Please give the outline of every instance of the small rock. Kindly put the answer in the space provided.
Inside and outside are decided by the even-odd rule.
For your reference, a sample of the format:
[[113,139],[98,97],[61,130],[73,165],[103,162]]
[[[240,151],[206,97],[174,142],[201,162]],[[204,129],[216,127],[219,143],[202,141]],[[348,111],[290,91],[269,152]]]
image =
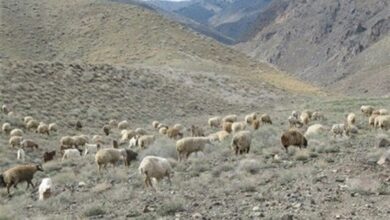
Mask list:
[[86,183],[82,181],[78,183],[78,187],[82,187],[86,186]]
[[297,203],[292,206],[295,208],[300,208],[302,205],[302,203]]
[[260,207],[258,206],[254,206],[256,207],[253,207],[252,211],[259,211],[260,209]]

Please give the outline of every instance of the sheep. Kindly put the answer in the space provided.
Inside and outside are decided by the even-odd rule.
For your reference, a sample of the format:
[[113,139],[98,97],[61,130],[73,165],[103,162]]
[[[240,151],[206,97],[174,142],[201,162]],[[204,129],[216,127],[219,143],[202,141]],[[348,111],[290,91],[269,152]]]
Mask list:
[[210,137],[186,137],[181,139],[176,142],[176,149],[178,157],[178,160],[181,161],[184,159],[188,158],[190,154],[194,152],[203,151],[206,144],[211,144],[211,140]]
[[222,121],[221,117],[217,116],[215,117],[209,118],[208,120],[208,124],[210,127],[219,128],[221,125],[221,121]]
[[51,192],[53,188],[53,184],[51,178],[44,178],[43,180],[42,178],[41,184],[39,186],[38,190],[39,200],[44,200],[48,199],[51,195]]
[[167,134],[167,132],[168,128],[166,127],[162,127],[159,129],[159,133],[163,135]]
[[292,110],[291,116],[297,119],[298,119],[299,114],[300,116],[299,112],[294,110],[293,112]]
[[390,129],[390,115],[380,115],[375,118],[374,123],[375,128],[380,128],[384,130],[386,130]]
[[129,127],[129,122],[125,120],[118,123],[118,129],[123,130],[124,129],[128,129]]
[[116,128],[118,125],[118,124],[117,120],[113,119],[111,119],[108,124],[110,124],[108,125],[112,128]]
[[45,134],[50,135],[49,128],[50,127],[46,124],[42,122],[38,125],[38,126],[36,130],[36,133],[43,134]]
[[305,110],[303,111],[302,112],[302,113],[306,113],[309,117],[309,119],[312,119],[312,111],[310,110]]
[[34,148],[38,149],[39,147],[37,143],[32,140],[28,139],[24,139],[26,140],[22,140],[20,144],[23,148],[29,148],[34,149]]
[[77,120],[75,126],[76,130],[81,130],[83,126],[81,122],[82,121]]
[[58,127],[56,123],[50,123],[48,126],[48,130],[51,132],[56,132],[58,129]]
[[284,148],[285,148],[286,154],[288,151],[288,147],[291,145],[297,146],[301,149],[302,147],[306,148],[308,144],[307,141],[307,140],[299,131],[292,129],[290,129],[282,134],[281,138],[281,142]]
[[167,132],[165,133],[167,134],[168,138],[174,139],[175,140],[183,137],[183,133],[177,128],[171,127],[173,128],[168,128]]
[[217,140],[221,142],[226,139],[229,135],[229,133],[223,130],[221,131],[219,131],[215,133],[209,135],[209,137],[213,140]]
[[257,113],[255,112],[250,114],[245,116],[245,120],[244,120],[247,124],[251,125],[253,121],[257,119]]
[[358,128],[354,125],[347,125],[345,128],[345,133],[348,137],[349,136],[352,134],[357,134],[358,132]]
[[160,123],[157,128],[158,129],[162,128],[163,127],[167,128],[168,130],[169,126],[168,125]]
[[103,144],[105,143],[103,137],[99,135],[93,135],[91,141],[93,142],[91,143],[98,144]]
[[373,114],[378,115],[388,115],[388,113],[389,115],[388,110],[384,109],[378,109],[380,110],[376,110],[372,112],[372,116]]
[[2,175],[2,177],[3,181],[7,188],[7,192],[10,197],[10,189],[13,185],[15,189],[16,188],[18,183],[26,181],[27,183],[27,188],[25,189],[28,189],[30,185],[34,188],[34,184],[32,182],[33,177],[36,171],[43,171],[42,165],[38,164],[29,164],[27,165],[16,165],[16,166],[5,171]]
[[138,144],[141,149],[145,149],[146,148],[150,145],[155,141],[155,136],[153,135],[143,135],[138,138]]
[[28,121],[26,125],[26,129],[30,131],[32,130],[36,130],[38,128],[39,124],[39,122],[33,119],[29,121]]
[[255,119],[254,121],[253,119],[252,125],[254,130],[258,130],[260,126],[260,120],[259,119]]
[[25,124],[26,125],[27,125],[29,121],[33,120],[33,117],[29,116],[27,116],[23,118],[23,120]]
[[54,156],[56,155],[56,151],[54,149],[53,151],[45,152],[44,151],[43,157],[43,161],[46,162],[53,160]]
[[302,112],[300,116],[300,119],[303,124],[306,125],[309,123],[310,116],[309,115],[307,112]]
[[331,129],[331,133],[332,132],[334,137],[336,137],[338,135],[343,136],[344,131],[346,130],[346,126],[348,125],[345,124],[333,124]]
[[88,155],[86,154],[92,153],[90,154],[95,154],[100,148],[100,144],[86,144],[85,147],[84,157]]
[[202,128],[194,125],[191,126],[191,131],[192,137],[203,137],[205,136],[204,131]]
[[62,161],[64,161],[66,159],[71,159],[80,158],[82,153],[82,151],[78,149],[65,149],[63,154]]
[[234,151],[236,155],[245,153],[249,153],[252,139],[251,134],[249,131],[240,131],[235,134],[234,135],[231,143],[231,147]]
[[246,127],[246,123],[244,122],[233,122],[231,128],[232,128],[232,132],[235,133],[245,129]]
[[229,133],[233,132],[232,131],[232,123],[230,122],[223,122],[222,127],[223,130]]
[[262,116],[261,114],[260,120],[262,123],[267,124],[272,124],[272,121],[269,115],[267,114],[263,114]]
[[364,116],[365,115],[367,117],[369,117],[372,113],[374,110],[375,109],[371,106],[367,105],[362,105],[360,109]]
[[107,164],[111,163],[114,167],[120,160],[126,162],[124,163],[129,165],[131,160],[135,160],[137,155],[138,154],[130,150],[121,149],[109,148],[103,148],[98,151],[95,156],[95,163],[97,164],[99,173],[100,173],[102,167],[106,168]]
[[78,136],[74,136],[72,137],[74,146],[78,147],[79,146],[84,146],[87,142],[88,144],[89,138],[85,135],[76,135]]
[[222,121],[223,122],[230,122],[232,123],[238,120],[236,119],[238,118],[237,115],[231,114],[233,115],[228,115],[223,118]]
[[135,130],[136,134],[141,135],[147,135],[147,131],[145,129],[141,128],[136,128]]
[[350,127],[350,125],[354,125],[356,121],[356,115],[353,113],[348,113],[350,114],[347,114],[346,120],[347,118],[347,123]]
[[368,122],[369,126],[374,127],[376,126],[374,126],[375,124],[375,118],[380,115],[374,114],[373,114],[369,117]]
[[303,123],[298,119],[293,116],[289,116],[288,119],[290,129],[291,128],[295,127],[299,128],[303,126]]
[[22,141],[23,141],[23,137],[17,136],[11,136],[9,140],[9,144],[11,147],[20,146]]
[[120,141],[120,144],[126,143],[127,142],[133,137],[137,135],[137,133],[133,130],[126,130],[121,132],[122,134]]
[[10,108],[5,104],[3,104],[2,107],[2,111],[4,114],[8,114],[10,112]]
[[325,120],[325,117],[323,113],[318,111],[314,111],[316,112],[313,112],[312,116],[312,120]]
[[20,160],[24,162],[25,160],[25,152],[21,147],[19,150],[18,148],[17,155],[17,160]]
[[60,142],[60,146],[65,146],[72,147],[74,144],[74,139],[70,136],[63,136],[62,138],[61,136]]
[[179,124],[175,124],[173,127],[174,129],[178,129],[180,132],[186,129],[185,128],[182,124],[177,123]]
[[155,129],[157,129],[160,123],[161,122],[155,121],[152,122],[152,127]]
[[18,136],[22,137],[23,135],[23,131],[20,129],[14,129],[10,132],[10,136]]
[[102,129],[102,130],[106,136],[109,136],[110,132],[110,126],[108,125],[104,125]]
[[310,126],[309,126],[304,135],[306,137],[307,137],[321,133],[331,130],[329,128],[321,124],[315,124]]
[[149,186],[153,188],[154,189],[152,182],[152,178],[156,179],[158,182],[165,177],[167,177],[169,183],[171,186],[171,174],[173,173],[172,168],[168,160],[165,158],[154,156],[147,156],[145,157],[144,157],[140,164],[138,169],[140,174],[144,176],[144,184],[145,188]]
[[2,131],[7,134],[11,132],[10,131],[12,130],[10,123],[4,123],[2,126]]
[[129,141],[129,148],[134,148],[132,147],[138,146],[138,138],[139,138],[137,135],[136,137],[132,137]]

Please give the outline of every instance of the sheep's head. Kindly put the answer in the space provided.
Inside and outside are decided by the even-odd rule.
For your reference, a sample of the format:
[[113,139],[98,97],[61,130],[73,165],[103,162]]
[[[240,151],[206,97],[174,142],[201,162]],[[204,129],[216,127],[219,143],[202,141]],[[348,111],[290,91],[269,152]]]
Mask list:
[[126,150],[126,155],[125,159],[127,167],[129,164],[130,166],[130,162],[137,159],[138,153],[135,152],[131,150],[127,149]]
[[37,171],[44,171],[41,164],[37,164],[36,167]]

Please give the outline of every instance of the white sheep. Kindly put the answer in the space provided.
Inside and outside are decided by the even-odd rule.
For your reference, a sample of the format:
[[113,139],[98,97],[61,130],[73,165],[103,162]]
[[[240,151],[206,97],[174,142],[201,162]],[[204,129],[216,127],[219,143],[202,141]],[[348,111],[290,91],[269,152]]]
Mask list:
[[2,131],[7,134],[12,130],[12,128],[10,124],[11,123],[4,123],[2,126]]
[[135,131],[138,135],[146,135],[147,133],[147,131],[145,129],[141,128],[136,128]]
[[222,121],[221,117],[217,116],[215,117],[209,118],[208,120],[208,124],[210,127],[219,128],[221,125],[221,121]]
[[307,125],[309,123],[310,117],[309,113],[305,112],[302,112],[300,116],[300,121],[305,125]]
[[133,137],[137,135],[137,133],[133,130],[122,130],[121,132],[121,136],[122,135],[120,140],[119,143],[122,144],[126,143]]
[[221,131],[219,131],[209,135],[210,138],[214,141],[219,141],[221,142],[226,139],[229,135],[229,133],[223,130]]
[[32,116],[27,116],[23,118],[23,120],[25,124],[26,126],[28,122],[34,119]]
[[367,117],[369,117],[372,113],[374,111],[374,107],[367,105],[362,105],[360,109],[364,116],[365,115]]
[[138,146],[138,136],[134,136],[136,137],[132,137],[129,141],[129,148],[132,148]]
[[251,133],[248,131],[241,131],[234,134],[232,141],[231,146],[234,151],[236,155],[244,153],[249,153],[252,137],[251,138]]
[[161,122],[155,121],[152,122],[152,127],[156,129],[157,129],[160,123]]
[[126,161],[127,155],[126,156],[126,151],[122,151],[125,149],[106,148],[103,148],[98,151],[95,156],[95,161],[98,167],[99,174],[101,172],[101,168],[104,167],[105,169],[107,165],[111,163],[114,167],[119,161]]
[[178,157],[178,160],[181,161],[188,158],[190,154],[194,152],[203,151],[206,144],[211,144],[211,138],[209,137],[186,137],[181,139],[176,142],[176,149]]
[[299,112],[294,110],[293,112],[292,110],[291,116],[297,119],[298,119],[299,115],[300,115]]
[[38,126],[36,130],[36,132],[41,134],[45,134],[49,135],[50,134],[49,127],[48,125],[42,122],[38,125]]
[[223,118],[222,121],[225,122],[232,122],[230,123],[236,122],[238,117],[236,116],[238,115],[233,114],[232,115],[228,115]]
[[81,156],[81,152],[77,149],[65,149],[64,152],[62,159],[63,162],[66,159],[73,159],[80,158]]
[[119,125],[118,124],[117,120],[113,119],[112,119],[110,120],[109,121],[109,125],[111,128],[115,128]]
[[154,179],[159,182],[159,181],[165,177],[167,177],[169,184],[171,184],[171,174],[173,173],[172,168],[168,160],[165,158],[154,156],[148,156],[144,157],[140,164],[138,169],[140,174],[144,176],[144,183],[145,187],[151,186],[154,189],[152,182],[152,179]]
[[144,149],[151,145],[155,140],[155,136],[153,135],[144,135],[139,137],[137,142],[139,147],[142,149]]
[[246,127],[246,123],[244,122],[235,122],[233,123],[232,124],[232,129],[233,133],[235,133],[245,129]]
[[249,114],[245,116],[245,120],[244,120],[246,123],[251,125],[253,121],[257,118],[257,113],[255,112],[250,114]]
[[19,136],[11,136],[9,140],[9,144],[11,147],[20,146],[22,141],[23,141],[23,137]]
[[294,117],[295,116],[289,116],[288,118],[289,126],[290,128],[297,127],[302,127],[303,125],[303,124],[299,119]]
[[3,104],[2,107],[2,111],[4,114],[8,114],[10,112],[10,108],[5,104]]
[[177,123],[179,124],[176,124],[172,127],[175,129],[179,130],[181,132],[186,129],[185,128],[182,124]]
[[387,109],[380,109],[378,110],[379,114],[380,115],[389,115],[389,113]]
[[53,184],[51,178],[44,178],[43,180],[42,178],[41,185],[40,183],[38,192],[39,196],[39,200],[43,200],[48,199],[51,195],[53,187]]
[[390,115],[381,115],[377,116],[374,120],[375,129],[376,128],[380,128],[384,130],[386,130],[390,129]]
[[307,130],[306,131],[304,136],[307,137],[314,135],[315,135],[326,132],[330,130],[329,128],[321,124],[314,124],[310,126],[309,126]]
[[58,127],[56,123],[50,123],[48,127],[49,131],[54,132],[56,132],[58,129]]
[[104,138],[100,135],[93,135],[91,141],[93,142],[91,143],[98,144],[105,144]]
[[314,111],[316,112],[313,112],[312,116],[312,120],[325,120],[325,117],[323,113],[318,111]]
[[118,123],[118,129],[123,130],[124,129],[128,129],[129,127],[130,126],[128,121],[125,120]]
[[17,160],[20,160],[24,162],[25,160],[25,152],[21,147],[19,150],[18,148],[17,155]]
[[356,121],[356,115],[353,113],[349,113],[347,116],[347,123],[349,126],[354,125],[355,125]]
[[10,132],[10,136],[18,136],[22,137],[23,135],[23,131],[20,129],[14,128],[16,129],[14,129]]
[[88,144],[88,142],[85,146],[85,148],[84,157],[88,155],[89,154],[96,154],[99,149],[100,149],[100,145],[99,143],[95,144]]
[[346,125],[344,124],[333,124],[331,129],[331,133],[332,132],[334,137],[336,137],[338,135],[343,136],[343,132],[344,133],[346,129]]

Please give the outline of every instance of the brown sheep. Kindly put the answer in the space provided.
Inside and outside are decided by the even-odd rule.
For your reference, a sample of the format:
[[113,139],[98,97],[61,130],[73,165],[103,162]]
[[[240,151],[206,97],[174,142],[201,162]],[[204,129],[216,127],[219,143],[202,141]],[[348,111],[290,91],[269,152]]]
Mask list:
[[29,121],[28,121],[26,125],[26,129],[30,131],[32,130],[36,130],[38,128],[39,124],[39,122],[33,119]]
[[306,148],[308,144],[307,141],[307,140],[299,131],[292,129],[282,134],[281,138],[281,142],[284,147],[286,151],[287,154],[288,150],[288,147],[291,145],[298,146],[301,150],[301,146],[302,147]]
[[249,153],[251,142],[252,136],[251,138],[251,133],[248,131],[240,131],[235,134],[234,134],[231,145],[232,149],[234,150],[236,155],[245,153]]
[[42,122],[41,122],[37,128],[36,131],[36,133],[43,134],[45,134],[50,135],[49,130],[49,126],[46,124]]
[[22,148],[29,148],[34,149],[34,148],[38,149],[39,145],[38,147],[38,144],[33,141],[29,139],[24,139],[26,140],[21,141],[21,144]]
[[109,136],[110,132],[110,126],[108,125],[104,125],[102,129],[105,135],[108,136]]
[[55,151],[45,152],[44,151],[43,157],[43,161],[46,162],[53,160],[54,156],[56,155],[56,151],[54,150]]
[[27,188],[25,189],[28,189],[30,185],[34,188],[34,184],[32,182],[33,177],[36,171],[43,171],[42,165],[38,164],[30,164],[26,165],[18,165],[5,171],[1,176],[2,181],[6,186],[8,195],[10,195],[10,189],[13,185],[15,189],[16,188],[18,183],[26,181],[27,183]]

